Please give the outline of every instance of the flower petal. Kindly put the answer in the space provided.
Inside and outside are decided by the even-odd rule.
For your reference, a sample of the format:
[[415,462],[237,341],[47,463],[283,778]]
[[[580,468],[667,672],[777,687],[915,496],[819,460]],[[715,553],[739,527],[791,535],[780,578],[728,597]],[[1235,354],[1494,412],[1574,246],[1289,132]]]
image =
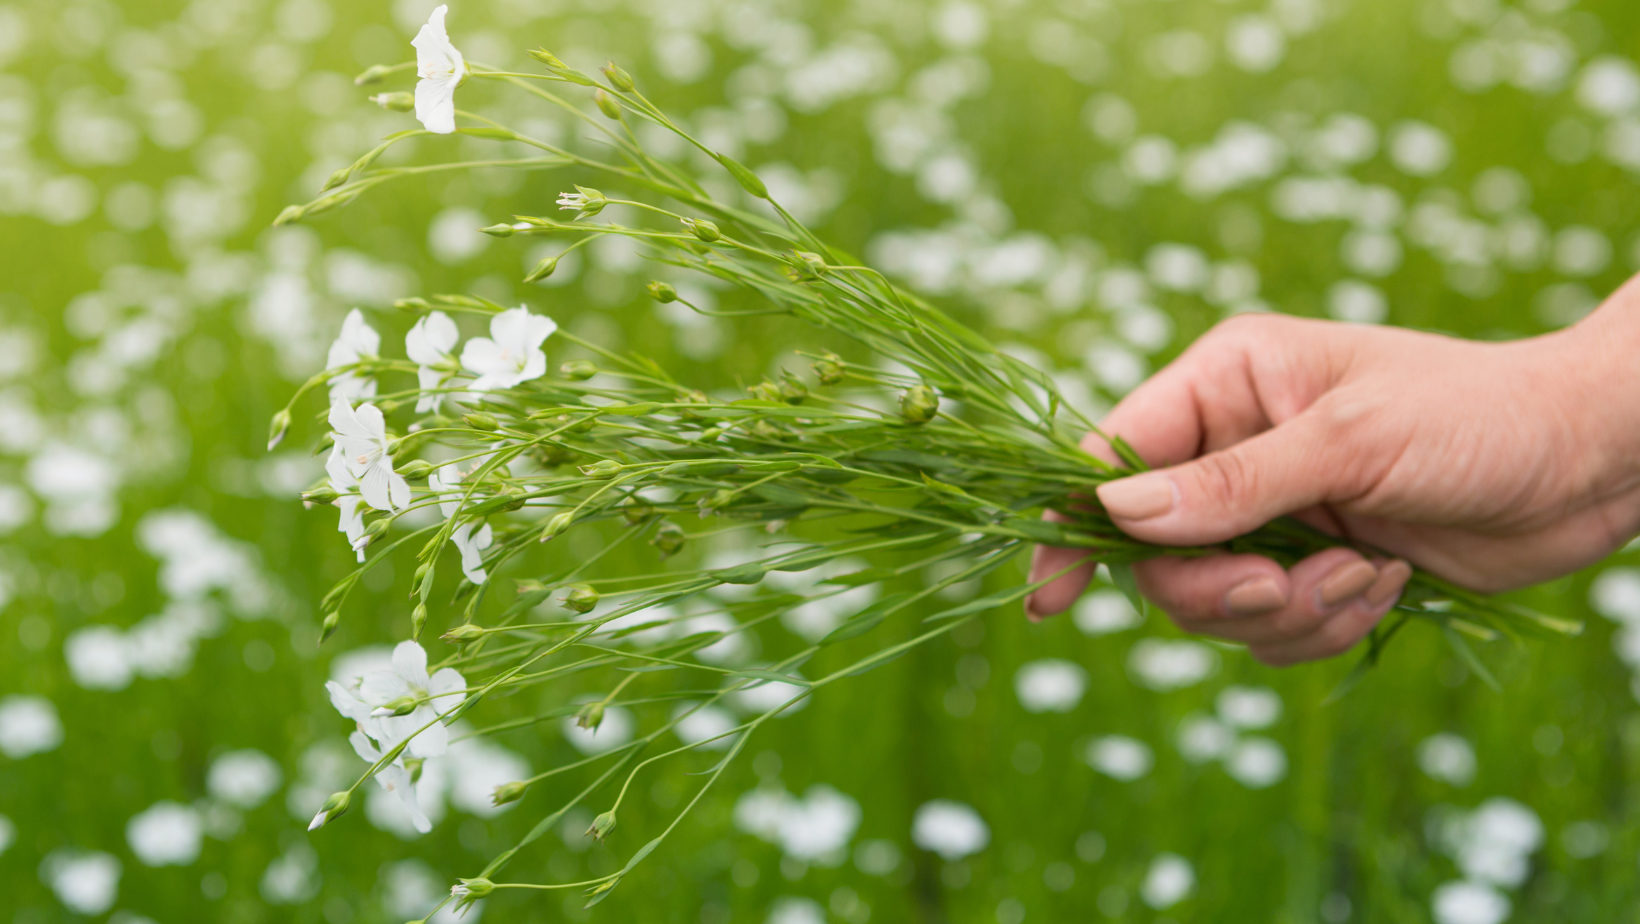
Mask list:
[[435,673],[430,680],[429,691],[434,709],[442,715],[459,705],[464,697],[466,682],[463,676],[454,668],[444,668]]
[[454,92],[454,79],[433,78],[420,80],[415,87],[415,115],[428,131],[439,134],[451,134],[455,129],[453,96]]
[[393,650],[391,657],[392,668],[404,681],[414,686],[427,689],[430,683],[426,668],[427,658],[425,650],[415,641],[406,640],[399,643]]
[[365,675],[360,684],[359,699],[371,707],[375,707],[410,694],[410,683],[396,670],[378,670]]
[[390,470],[378,464],[372,464],[365,469],[359,483],[360,491],[366,503],[376,510],[388,511],[392,509],[389,488]]

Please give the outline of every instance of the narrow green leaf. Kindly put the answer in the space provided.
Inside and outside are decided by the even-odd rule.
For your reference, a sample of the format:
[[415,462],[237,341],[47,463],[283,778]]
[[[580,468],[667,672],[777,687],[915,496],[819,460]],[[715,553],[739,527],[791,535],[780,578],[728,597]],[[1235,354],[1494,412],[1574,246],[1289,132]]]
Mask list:
[[896,593],[880,600],[851,617],[820,640],[818,646],[824,647],[857,637],[870,631],[880,624],[890,615],[905,605],[908,600],[915,595],[908,593]]
[[1135,610],[1143,618],[1148,618],[1148,603],[1140,594],[1131,564],[1123,563],[1112,563],[1106,565],[1116,588],[1123,593]]
[[732,672],[726,675],[729,679],[749,679],[778,682],[801,686],[810,686],[809,681],[773,671],[757,669],[751,669]]

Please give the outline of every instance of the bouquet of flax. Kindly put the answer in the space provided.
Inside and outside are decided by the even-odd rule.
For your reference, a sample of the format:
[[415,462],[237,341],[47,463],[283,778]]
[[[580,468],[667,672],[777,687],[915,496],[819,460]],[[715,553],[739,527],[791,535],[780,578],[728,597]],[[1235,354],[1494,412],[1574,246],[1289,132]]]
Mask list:
[[[286,434],[293,406],[311,391],[329,389],[327,481],[304,495],[311,505],[334,505],[361,564],[324,598],[324,638],[336,631],[359,577],[391,557],[413,560],[412,606],[392,667],[330,690],[334,705],[357,724],[352,743],[369,764],[353,788],[333,795],[313,820],[316,828],[346,811],[356,789],[371,777],[412,806],[419,761],[443,751],[457,718],[480,722],[484,702],[536,687],[553,706],[470,732],[490,735],[566,718],[593,734],[616,707],[639,718],[637,735],[611,749],[496,788],[497,804],[536,798],[542,819],[522,841],[455,886],[445,902],[470,903],[498,889],[584,889],[596,903],[675,829],[764,722],[803,699],[1022,599],[1046,582],[1022,585],[1006,566],[1035,543],[1084,549],[1140,607],[1129,566],[1157,555],[1208,555],[1219,549],[1156,547],[1125,537],[1096,504],[1094,488],[1145,466],[1115,433],[1106,437],[1121,465],[1106,463],[1078,446],[1095,426],[1062,400],[1050,379],[819,238],[788,214],[749,169],[702,144],[651,103],[617,65],[589,75],[538,49],[539,72],[500,71],[465,61],[444,33],[442,6],[417,38],[417,90],[375,96],[386,107],[415,112],[425,127],[396,134],[332,177],[318,200],[284,210],[278,222],[294,222],[343,206],[375,186],[428,172],[484,168],[562,169],[583,183],[559,198],[560,215],[510,215],[483,231],[498,237],[554,237],[566,243],[529,275],[548,276],[561,256],[605,234],[634,238],[655,261],[747,291],[753,309],[712,314],[783,314],[857,344],[857,355],[811,354],[812,377],[788,373],[753,385],[745,397],[712,397],[640,355],[620,355],[560,330],[543,314],[461,294],[405,299],[397,307],[418,316],[401,360],[378,355],[380,338],[355,311],[323,370],[273,420],[273,444]],[[702,781],[668,825],[647,835],[620,870],[573,884],[497,881],[509,859],[579,805],[598,811],[590,835],[610,836],[632,781],[665,760],[683,764]],[[1484,677],[1464,640],[1525,631],[1575,632],[1575,626],[1468,592],[1421,571],[1366,647],[1364,668],[1398,629],[1415,620],[1438,626]],[[607,144],[605,160],[537,139],[453,105],[459,85],[491,80],[582,120]],[[411,136],[454,133],[529,147],[538,157],[377,167],[382,152]],[[637,140],[639,122],[677,134],[767,208],[746,208],[716,199],[690,170],[651,156]],[[1339,541],[1295,521],[1279,520],[1228,545],[1290,563]],[[447,646],[431,672],[419,640],[430,618]],[[458,315],[479,315],[489,331],[459,346]],[[538,784],[574,769],[590,782],[573,793]],[[584,356],[549,372],[547,351],[564,341]],[[670,284],[653,282],[648,291],[659,302],[684,301]],[[361,84],[412,69],[410,64],[367,70]],[[609,197],[594,186],[642,191],[642,198]],[[517,594],[496,587],[501,572],[514,577]],[[590,112],[568,94],[591,93]]]

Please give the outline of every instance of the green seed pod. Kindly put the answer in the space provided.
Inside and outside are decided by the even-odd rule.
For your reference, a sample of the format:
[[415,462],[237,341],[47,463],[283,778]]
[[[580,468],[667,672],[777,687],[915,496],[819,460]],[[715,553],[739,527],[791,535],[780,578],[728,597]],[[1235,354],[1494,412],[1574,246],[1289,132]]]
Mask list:
[[722,236],[719,228],[711,221],[702,219],[684,218],[680,220],[685,228],[689,231],[699,240],[706,243],[713,243],[721,240]]
[[610,459],[605,459],[592,464],[579,467],[582,474],[590,478],[608,478],[620,472],[625,467],[620,463]]
[[411,93],[399,91],[377,94],[368,99],[387,111],[408,112],[415,108],[414,97]]
[[631,92],[636,88],[632,77],[613,61],[608,61],[601,70],[613,87],[623,92]]
[[702,432],[700,439],[704,442],[714,442],[722,436],[724,431],[721,427],[712,427]]
[[480,229],[482,233],[499,238],[507,238],[512,236],[517,231],[512,225],[505,223],[499,223],[494,225],[485,227]]
[[463,421],[470,427],[474,429],[489,432],[494,432],[500,428],[499,421],[492,415],[481,412],[473,412],[464,416]]
[[925,385],[919,384],[906,391],[900,399],[902,417],[908,422],[914,425],[923,425],[934,419],[939,410],[939,399],[934,390]]
[[576,714],[576,726],[588,730],[595,730],[600,726],[605,714],[605,707],[602,701],[595,701],[583,705]]
[[779,397],[789,405],[800,405],[805,401],[809,394],[807,387],[800,381],[787,375],[779,386]]
[[469,903],[485,897],[494,891],[495,886],[490,880],[482,878],[475,878],[471,879],[458,879],[458,885],[452,888],[452,893],[460,903]]
[[802,282],[812,282],[817,281],[830,270],[823,257],[815,253],[802,251],[795,251],[787,260],[787,266],[786,275],[795,281]]
[[397,467],[397,473],[408,480],[418,480],[426,477],[431,473],[433,466],[425,460],[417,459]]
[[324,485],[303,493],[301,496],[304,503],[310,507],[316,505],[322,506],[331,504],[341,495],[328,485]]
[[550,277],[555,270],[561,255],[554,255],[542,259],[537,264],[524,278],[524,282],[531,283]]
[[569,512],[564,512],[556,515],[549,520],[547,525],[544,529],[542,537],[540,541],[545,542],[564,532],[573,523],[573,514]]
[[567,448],[557,444],[549,443],[542,443],[534,451],[534,457],[546,468],[556,468],[574,461],[576,454]]
[[565,607],[577,613],[585,614],[596,608],[601,598],[600,594],[588,584],[572,584],[562,602]]
[[684,531],[676,524],[669,522],[660,524],[650,542],[657,550],[662,558],[670,557],[680,551],[685,542]]
[[771,382],[765,380],[747,388],[747,392],[756,400],[778,402],[782,400],[780,387]]
[[837,384],[843,380],[846,374],[841,358],[828,351],[817,361],[810,366],[822,384],[829,386]]
[[440,637],[443,640],[450,643],[460,643],[472,641],[483,637],[485,633],[481,627],[468,623],[450,629]]
[[614,811],[608,811],[597,816],[586,833],[598,840],[605,838],[609,832],[613,830],[617,823]]
[[652,281],[645,287],[648,293],[656,302],[664,304],[673,302],[678,300],[678,295],[674,287],[669,284],[659,281]]
[[622,113],[619,104],[608,94],[602,90],[594,92],[594,100],[599,110],[608,118],[615,120],[620,120]]
[[428,617],[428,610],[425,604],[419,603],[414,608],[411,615],[411,631],[412,638],[419,638]]
[[528,784],[521,782],[511,782],[495,787],[492,796],[492,805],[499,806],[515,802],[521,799],[527,790]]
[[354,78],[354,85],[359,86],[373,85],[379,83],[395,71],[392,67],[378,64],[368,68]]
[[655,508],[641,497],[633,496],[621,507],[622,515],[629,525],[638,525],[655,516]]
[[598,367],[592,362],[585,360],[573,360],[562,364],[559,369],[560,374],[565,378],[574,381],[585,381],[595,376],[598,372]]
[[292,416],[288,408],[276,412],[270,420],[269,437],[267,445],[268,451],[272,450],[281,443],[288,431],[292,420]]

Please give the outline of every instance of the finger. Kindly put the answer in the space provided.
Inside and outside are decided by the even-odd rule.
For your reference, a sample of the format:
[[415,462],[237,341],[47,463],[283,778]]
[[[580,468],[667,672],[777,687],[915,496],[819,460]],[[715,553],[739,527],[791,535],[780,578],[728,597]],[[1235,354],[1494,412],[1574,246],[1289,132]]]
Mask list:
[[[1184,630],[1249,644],[1269,644],[1292,641],[1306,637],[1365,593],[1378,578],[1378,569],[1357,552],[1346,547],[1322,551],[1299,562],[1285,574],[1288,590],[1284,603],[1256,613],[1238,616],[1229,609],[1233,594],[1240,598],[1236,602],[1262,604],[1260,587],[1236,594],[1240,585],[1229,582],[1242,574],[1227,567],[1220,583],[1201,579],[1196,589],[1200,596],[1181,602],[1180,609],[1167,611]],[[1246,572],[1255,582],[1272,578],[1268,571]],[[1213,559],[1179,562],[1186,566],[1207,564]],[[1228,558],[1255,558],[1251,556],[1224,556]]]
[[1029,580],[1034,583],[1072,566],[1079,560],[1084,563],[1031,594],[1025,601],[1025,615],[1035,622],[1067,610],[1078,599],[1092,578],[1096,566],[1089,558],[1088,550],[1038,546],[1034,549]]
[[1280,667],[1338,656],[1354,647],[1374,629],[1399,599],[1412,573],[1411,567],[1405,561],[1397,560],[1381,565],[1377,579],[1367,590],[1324,622],[1312,633],[1296,640],[1250,645],[1250,653],[1264,664]]
[[1288,573],[1276,562],[1263,556],[1243,554],[1223,554],[1197,558],[1164,557],[1136,564],[1134,572],[1141,594],[1177,621],[1191,625],[1243,620],[1277,611],[1288,605],[1293,588]]

